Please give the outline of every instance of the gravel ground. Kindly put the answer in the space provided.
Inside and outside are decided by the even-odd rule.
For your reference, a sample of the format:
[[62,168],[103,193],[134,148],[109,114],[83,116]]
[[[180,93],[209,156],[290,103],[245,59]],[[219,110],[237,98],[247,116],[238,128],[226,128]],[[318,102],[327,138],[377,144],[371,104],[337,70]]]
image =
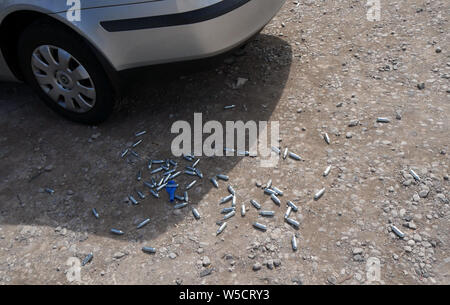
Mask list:
[[[119,108],[108,122],[98,127],[81,126],[66,121],[45,108],[24,84],[0,84],[0,284],[363,284],[450,284],[449,182],[450,115],[450,72],[449,1],[381,1],[381,22],[367,22],[365,1],[287,1],[280,13],[243,52],[227,58],[218,65],[186,76],[160,81],[151,73],[140,73],[122,100]],[[203,112],[203,120],[280,121],[280,145],[302,156],[303,161],[281,160],[276,168],[260,168],[258,158],[240,157],[202,158],[198,166],[204,175],[189,192],[190,202],[201,214],[199,221],[193,218],[190,207],[174,211],[165,194],[157,201],[135,177],[141,168],[144,181],[149,179],[146,160],[170,158],[171,124],[178,120],[193,121],[193,112]],[[217,223],[221,218],[219,200],[228,194],[228,184],[236,189],[237,215],[228,220],[228,227],[216,237]],[[280,208],[255,184],[269,181],[284,192]],[[145,160],[139,160],[130,155],[121,159],[120,153],[135,141],[134,132],[147,130],[136,150]],[[297,230],[283,220],[287,200],[294,202],[300,210],[290,216],[301,224]],[[275,217],[263,219],[249,202],[256,199],[265,209],[275,211]],[[135,207],[126,197],[137,189],[146,192],[146,198]],[[380,279],[372,282],[367,266],[374,261],[380,262]],[[219,173],[230,176],[229,182],[220,181],[217,190],[208,179]],[[80,269],[76,265],[92,251],[94,258]],[[267,225],[267,232],[262,232],[251,227],[256,220]],[[195,178],[183,174],[176,180],[183,186]],[[238,90],[232,87],[239,77],[249,81]],[[402,240],[390,230],[393,224],[406,235]],[[320,188],[325,188],[325,194],[316,202],[312,197]],[[156,247],[156,254],[142,253],[142,246]],[[149,224],[137,231],[136,225],[146,218],[152,219]],[[298,251],[292,251],[291,237],[297,235]],[[111,235],[110,228],[122,229],[125,235]],[[243,202],[247,207],[246,217],[240,217],[240,207]],[[321,175],[329,164],[332,169],[327,177]],[[191,163],[177,159],[180,169]],[[378,117],[389,118],[389,123],[377,123]],[[91,213],[95,207],[101,216],[97,220]],[[329,134],[330,145],[323,140],[323,133]],[[238,107],[225,111],[224,106],[232,104]],[[411,175],[410,168],[421,178],[417,180]],[[54,188],[54,194],[46,193],[45,188]]]

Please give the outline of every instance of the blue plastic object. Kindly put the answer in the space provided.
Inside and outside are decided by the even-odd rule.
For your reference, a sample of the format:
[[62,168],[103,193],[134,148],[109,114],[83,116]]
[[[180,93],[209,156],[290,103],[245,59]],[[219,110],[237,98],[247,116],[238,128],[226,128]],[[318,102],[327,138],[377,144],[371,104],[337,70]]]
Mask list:
[[167,193],[168,191],[170,202],[173,202],[175,199],[175,193],[178,186],[175,181],[171,180],[172,181],[169,181],[166,187],[165,186]]

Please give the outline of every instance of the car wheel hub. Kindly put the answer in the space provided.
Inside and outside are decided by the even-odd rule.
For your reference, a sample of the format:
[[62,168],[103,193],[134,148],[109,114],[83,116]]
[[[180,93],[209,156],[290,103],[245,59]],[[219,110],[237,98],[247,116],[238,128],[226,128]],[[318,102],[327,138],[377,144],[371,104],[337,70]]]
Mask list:
[[31,63],[34,76],[43,91],[57,104],[67,110],[78,113],[85,113],[91,110],[95,106],[96,98],[96,92],[94,84],[89,74],[82,64],[73,56],[68,52],[61,48],[49,45],[43,45],[36,48],[32,54]]
[[56,74],[56,79],[59,85],[61,85],[64,89],[69,90],[71,90],[73,87],[73,81],[71,77],[66,73],[62,71],[57,71]]

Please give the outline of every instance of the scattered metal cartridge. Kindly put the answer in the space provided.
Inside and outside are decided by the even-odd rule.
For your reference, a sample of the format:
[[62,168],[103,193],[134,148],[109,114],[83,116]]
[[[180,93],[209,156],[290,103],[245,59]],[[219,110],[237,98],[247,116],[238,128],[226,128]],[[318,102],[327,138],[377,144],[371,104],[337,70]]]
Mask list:
[[187,191],[185,191],[184,194],[184,201],[187,202],[189,201],[189,196]]
[[325,170],[323,173],[324,178],[325,177],[328,176],[331,170],[331,165],[329,165]]
[[324,139],[327,144],[330,144],[330,139],[327,133],[326,132],[323,136]]
[[272,200],[275,204],[280,205],[281,203],[280,199],[274,194],[272,194],[271,197]]
[[198,164],[200,161],[200,159],[198,159],[192,164],[192,168],[193,166],[195,168]]
[[273,152],[274,152],[279,155],[281,151],[280,150],[278,147],[272,146],[271,148]]
[[392,230],[398,237],[403,238],[405,237],[405,234],[396,227],[397,226],[391,225],[391,228]]
[[177,170],[173,169],[168,171],[167,170],[164,174],[163,172],[163,176],[169,176]]
[[226,155],[234,155],[232,154],[227,154],[228,152],[233,153],[235,152],[235,150],[231,148],[224,148],[223,151],[224,151]]
[[236,213],[234,209],[233,211],[230,212],[223,217],[223,220],[226,220],[236,215],[234,214]]
[[292,208],[293,211],[296,212],[298,211],[298,207],[292,202],[291,201],[287,201],[287,205]]
[[114,228],[110,230],[111,233],[117,235],[123,235],[124,233],[123,231],[116,229],[114,229]]
[[133,203],[131,204],[137,205],[140,203],[131,195],[129,195],[128,199],[129,197],[129,200]]
[[195,176],[197,176],[197,173],[193,171],[189,170],[185,170],[184,173],[188,175]]
[[135,148],[136,147],[144,141],[142,139],[138,141],[133,144],[132,147]]
[[188,202],[185,202],[177,204],[174,206],[174,209],[180,209],[186,207],[188,204]]
[[267,183],[267,184],[266,188],[269,189],[270,189],[270,188],[272,185],[272,179],[269,179]]
[[235,191],[231,185],[228,186],[228,192],[229,190],[230,194],[235,195]]
[[215,178],[211,178],[210,180],[215,187],[218,188],[219,187],[218,184],[217,180]]
[[259,214],[264,217],[273,217],[275,214],[275,212],[273,211],[261,211]]
[[137,178],[136,176],[137,180],[137,181],[141,181],[142,179],[142,173],[140,169],[137,174]]
[[285,148],[283,155],[283,159],[287,159],[286,158],[288,154],[288,148]]
[[180,201],[185,201],[184,198],[184,197],[177,195],[175,195],[174,198]]
[[269,188],[265,188],[264,191],[265,194],[272,195],[277,193],[273,190]]
[[255,200],[250,200],[251,204],[257,209],[259,209],[257,210],[261,209],[261,205]]
[[379,123],[389,123],[390,121],[390,119],[388,118],[382,117],[378,117],[376,121]]
[[186,187],[186,190],[188,190],[192,188],[197,182],[197,180],[192,181],[190,184],[189,183]]
[[229,176],[221,174],[220,174],[216,176],[217,178],[222,180],[227,181],[229,180]]
[[169,162],[172,166],[176,167],[177,166],[177,162],[171,159],[170,158]]
[[135,151],[134,150],[130,150],[130,153],[137,158],[140,159],[140,158],[139,154]]
[[146,219],[137,225],[137,229],[139,229],[145,226],[146,225],[150,222],[150,218],[148,218]]
[[200,214],[196,208],[192,208],[192,212],[195,218],[196,220],[197,218],[197,220],[201,218]]
[[151,247],[144,247],[143,246],[142,251],[146,253],[152,254],[156,253],[156,249]]
[[135,136],[138,137],[143,135],[147,133],[147,131],[143,131],[135,133]]
[[291,214],[292,208],[291,206],[288,206],[287,210],[284,216],[284,218],[289,218],[290,214]]
[[121,158],[123,158],[128,154],[129,150],[128,148],[124,150],[121,154]]
[[155,183],[151,183],[146,181],[144,183],[145,186],[151,189],[155,187]]
[[298,155],[292,152],[289,152],[289,157],[290,157],[295,160],[300,161],[303,159]]
[[291,244],[292,242],[292,247],[293,251],[297,251],[298,249],[297,241],[296,238],[295,234],[293,234]]
[[233,207],[226,207],[228,208],[224,208],[221,210],[221,214],[226,214],[230,212],[235,210],[235,208]]
[[232,201],[232,207],[236,207],[236,196],[233,196]]
[[192,157],[188,155],[183,155],[183,158],[190,162],[193,162],[193,157]]
[[241,216],[244,217],[246,213],[246,208],[244,204],[242,204],[241,209]]
[[95,217],[95,218],[99,219],[99,214],[95,208],[94,209],[93,207],[92,212]]
[[171,180],[177,177],[181,174],[181,171],[179,171],[171,175],[169,179]]
[[56,192],[54,190],[49,188],[45,188],[45,192],[47,192],[47,193],[52,195]]
[[413,176],[415,180],[420,181],[421,179],[418,175],[413,169],[410,169],[409,171],[412,176]]
[[165,184],[162,184],[156,188],[156,192],[158,192],[162,190],[163,188],[167,186],[167,183],[163,183]]
[[152,163],[155,164],[163,164],[164,162],[164,160],[152,160]]
[[248,151],[238,151],[237,154],[237,156],[250,156],[250,152]]
[[81,265],[84,266],[90,262],[93,258],[93,253],[89,253],[83,260]]
[[299,228],[300,223],[297,221],[291,218],[285,218],[285,219],[288,223],[296,228]]
[[171,175],[167,176],[163,179],[163,184],[167,184],[168,180],[169,182],[170,176]]
[[160,167],[152,171],[151,172],[152,175],[157,173],[164,170],[162,169],[164,168]]
[[143,193],[140,191],[136,191],[137,195],[138,193],[139,198],[144,199],[145,199],[145,197],[144,193]]
[[165,177],[163,176],[156,185],[157,187],[161,186],[164,182]]
[[230,106],[225,106],[224,108],[225,110],[230,109],[232,109],[236,107],[236,105],[228,105]]
[[220,200],[219,204],[223,204],[231,200],[233,199],[231,198],[235,197],[231,194],[225,197]]
[[315,200],[316,200],[320,199],[323,195],[325,191],[325,188],[324,188],[320,190],[316,193],[315,192],[314,199]]
[[154,190],[152,189],[150,189],[150,193],[156,198],[160,198],[159,194]]
[[254,222],[253,225],[254,227],[260,230],[265,231],[267,230],[267,227],[264,225],[257,222]]
[[222,233],[226,227],[227,226],[227,222],[223,222],[219,228],[218,229],[216,233],[216,236]]
[[203,179],[203,173],[197,168],[196,167],[195,172],[200,179]]
[[271,190],[272,189],[274,192],[275,190],[276,195],[281,196],[283,196],[283,191],[282,191],[276,187],[272,186]]

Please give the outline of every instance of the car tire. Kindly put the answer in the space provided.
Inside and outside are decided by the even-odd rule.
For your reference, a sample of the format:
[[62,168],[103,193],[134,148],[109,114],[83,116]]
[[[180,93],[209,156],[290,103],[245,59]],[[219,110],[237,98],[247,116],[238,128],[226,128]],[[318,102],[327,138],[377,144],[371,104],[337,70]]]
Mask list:
[[90,124],[97,124],[106,120],[114,109],[114,98],[113,89],[104,69],[88,45],[81,37],[60,25],[47,22],[38,21],[26,28],[21,35],[18,42],[18,52],[20,65],[26,82],[33,88],[41,99],[54,111],[68,119],[79,123]]

